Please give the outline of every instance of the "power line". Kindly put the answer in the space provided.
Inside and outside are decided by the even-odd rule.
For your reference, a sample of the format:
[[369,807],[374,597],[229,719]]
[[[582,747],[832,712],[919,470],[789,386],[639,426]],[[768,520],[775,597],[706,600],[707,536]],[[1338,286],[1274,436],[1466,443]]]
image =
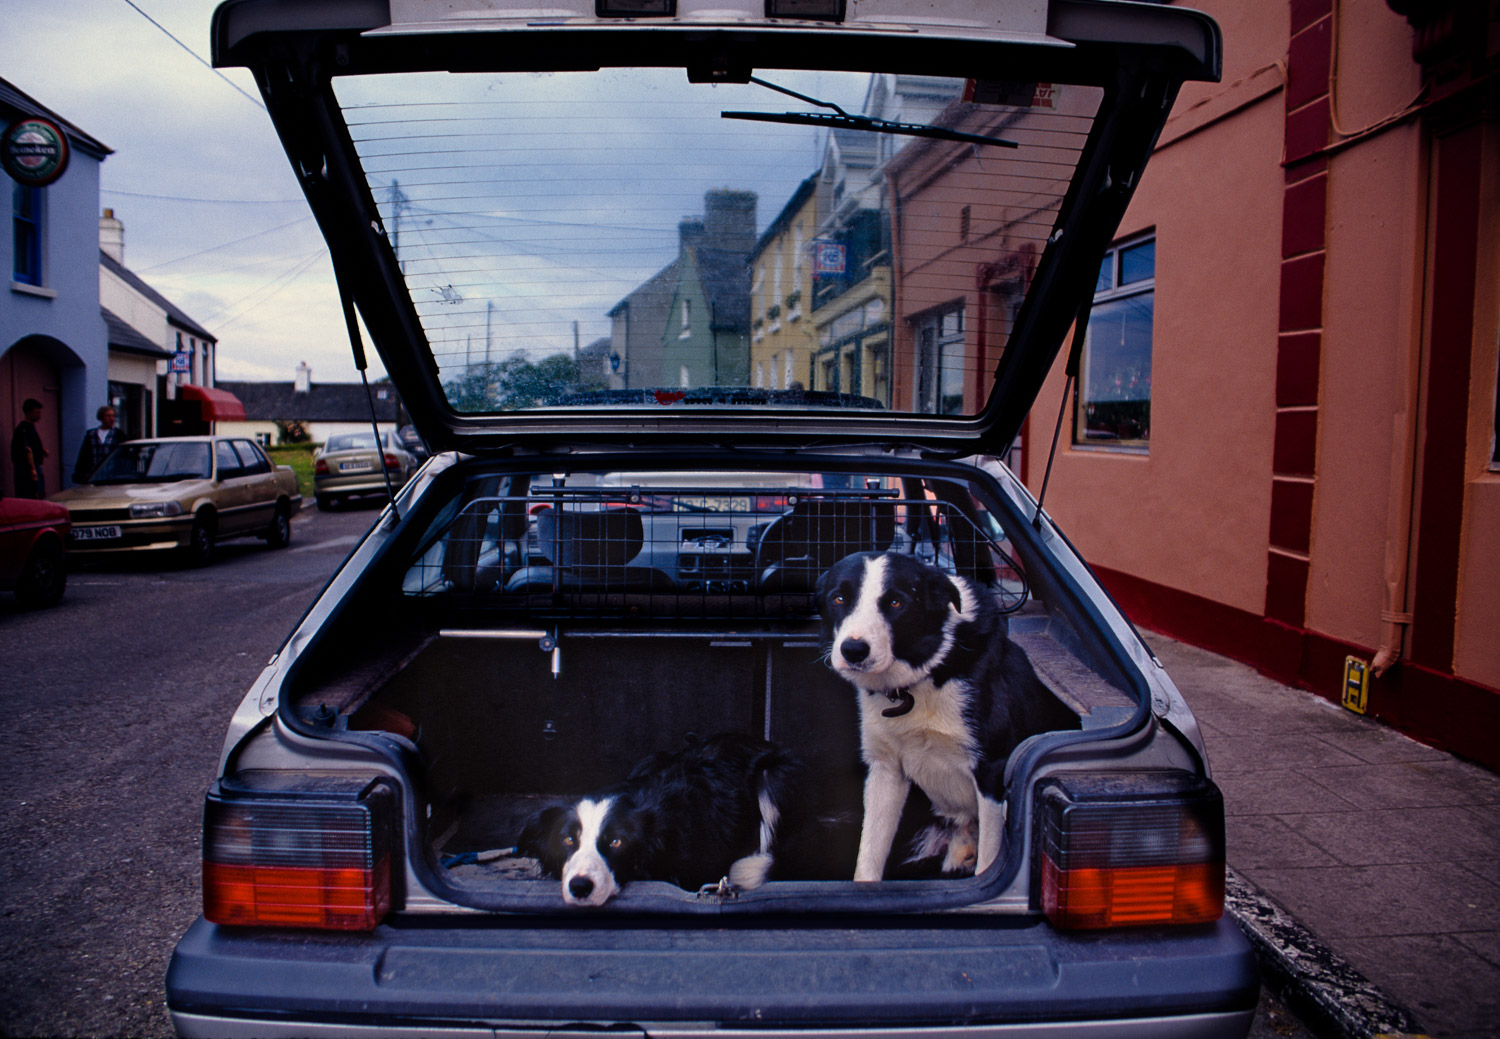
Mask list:
[[124,2],[184,50],[239,93],[265,111],[265,107],[261,100],[248,93],[199,55],[189,46],[140,8],[133,0],[124,0]]
[[167,196],[106,188],[100,188],[102,194],[125,196],[135,198],[194,203],[246,205],[280,205],[305,203],[306,199],[301,197],[283,200],[250,200],[172,196]]

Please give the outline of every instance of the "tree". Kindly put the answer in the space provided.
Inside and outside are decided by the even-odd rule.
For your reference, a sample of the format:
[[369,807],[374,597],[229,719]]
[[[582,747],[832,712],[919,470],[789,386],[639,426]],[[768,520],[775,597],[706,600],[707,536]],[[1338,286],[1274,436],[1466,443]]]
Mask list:
[[462,412],[518,410],[548,405],[577,390],[579,381],[578,366],[571,356],[559,353],[534,364],[522,356],[471,366],[466,373],[444,384],[444,391],[455,408]]

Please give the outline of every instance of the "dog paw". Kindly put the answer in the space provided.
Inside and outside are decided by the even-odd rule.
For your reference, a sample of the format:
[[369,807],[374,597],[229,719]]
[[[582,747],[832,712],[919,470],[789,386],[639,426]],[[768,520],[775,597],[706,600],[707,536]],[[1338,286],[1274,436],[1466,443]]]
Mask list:
[[960,825],[955,825],[952,830],[943,864],[943,873],[973,873],[978,860],[977,824],[973,820]]

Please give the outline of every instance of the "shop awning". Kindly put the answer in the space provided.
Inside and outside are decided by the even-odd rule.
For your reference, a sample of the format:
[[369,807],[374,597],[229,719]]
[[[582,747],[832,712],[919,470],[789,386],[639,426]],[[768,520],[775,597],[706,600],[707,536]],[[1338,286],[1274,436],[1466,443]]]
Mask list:
[[244,421],[246,416],[242,402],[233,394],[227,391],[194,385],[182,385],[177,388],[178,396],[185,400],[198,400],[201,405],[202,417],[204,421]]

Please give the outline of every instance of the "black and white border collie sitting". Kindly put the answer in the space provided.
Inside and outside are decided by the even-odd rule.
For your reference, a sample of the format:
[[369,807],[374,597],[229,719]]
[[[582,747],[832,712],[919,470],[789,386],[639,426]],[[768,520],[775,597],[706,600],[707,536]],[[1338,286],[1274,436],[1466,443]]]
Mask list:
[[519,852],[537,858],[544,873],[561,879],[564,901],[574,905],[601,906],[632,880],[664,880],[692,890],[722,881],[741,891],[761,886],[770,873],[779,825],[801,765],[775,745],[747,735],[722,734],[691,743],[681,751],[655,753],[638,764],[622,782],[569,804],[546,808],[527,824],[518,843]]
[[864,811],[854,880],[882,880],[911,783],[917,784],[946,823],[918,836],[911,861],[943,853],[943,873],[982,872],[999,857],[1004,827],[1003,774],[1008,756],[1021,741],[1038,732],[1079,726],[1077,720],[1042,686],[1023,650],[1008,638],[1008,622],[991,591],[901,553],[866,552],[845,557],[819,578],[818,593],[825,646],[832,669],[859,689],[861,752],[867,767],[863,796]]

